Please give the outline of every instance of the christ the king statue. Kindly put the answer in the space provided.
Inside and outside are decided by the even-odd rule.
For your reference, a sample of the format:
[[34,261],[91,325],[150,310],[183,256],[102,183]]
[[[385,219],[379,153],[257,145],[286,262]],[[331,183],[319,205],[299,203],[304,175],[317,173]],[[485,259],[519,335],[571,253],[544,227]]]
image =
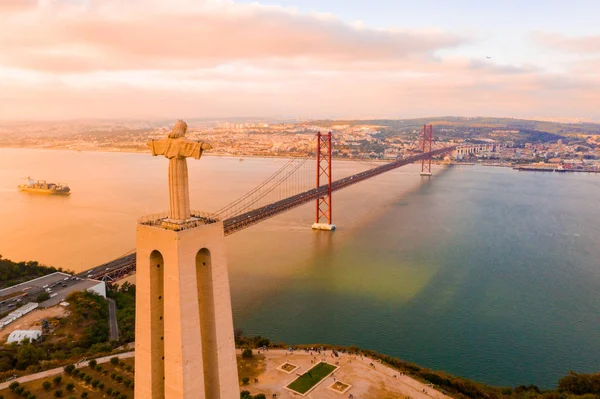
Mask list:
[[178,120],[173,129],[166,139],[158,140],[152,140],[148,144],[152,151],[152,156],[163,155],[169,159],[169,183],[170,211],[169,218],[173,221],[184,221],[191,218],[191,214],[189,201],[188,174],[186,157],[192,157],[199,160],[203,151],[213,148],[211,144],[204,142],[187,141],[184,136],[187,130],[187,124],[182,120]]

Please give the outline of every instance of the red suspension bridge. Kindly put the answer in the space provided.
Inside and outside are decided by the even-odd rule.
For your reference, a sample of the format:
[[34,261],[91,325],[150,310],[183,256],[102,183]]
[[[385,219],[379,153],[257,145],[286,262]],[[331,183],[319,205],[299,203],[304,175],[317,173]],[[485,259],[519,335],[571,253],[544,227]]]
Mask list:
[[[223,220],[224,234],[227,236],[309,202],[315,201],[316,211],[314,229],[331,230],[335,229],[332,220],[333,213],[332,196],[334,192],[406,165],[421,161],[421,176],[431,176],[431,159],[436,156],[445,154],[454,150],[455,146],[433,149],[433,126],[424,125],[421,146],[422,153],[375,166],[368,162],[369,169],[333,181],[333,165],[332,161],[333,141],[332,133],[322,134],[317,132],[316,141],[316,166],[308,157],[291,159],[270,177],[241,197],[211,215],[192,211],[192,216],[202,219],[211,218]],[[99,279],[109,282],[116,281],[135,273],[136,259],[134,249],[123,256],[85,272],[79,273],[80,276]]]

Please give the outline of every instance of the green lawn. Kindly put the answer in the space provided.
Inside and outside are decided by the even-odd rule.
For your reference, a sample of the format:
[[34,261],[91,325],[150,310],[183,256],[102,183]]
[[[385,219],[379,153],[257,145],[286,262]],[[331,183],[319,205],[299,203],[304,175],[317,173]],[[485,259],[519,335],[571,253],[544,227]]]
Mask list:
[[299,393],[304,394],[335,370],[337,367],[323,362],[320,362],[301,376],[288,385],[287,388],[295,391]]

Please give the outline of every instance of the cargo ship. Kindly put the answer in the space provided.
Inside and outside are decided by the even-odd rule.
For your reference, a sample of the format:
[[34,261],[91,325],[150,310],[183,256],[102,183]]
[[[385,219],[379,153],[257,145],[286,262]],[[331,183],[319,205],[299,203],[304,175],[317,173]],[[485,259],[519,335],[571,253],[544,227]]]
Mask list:
[[70,194],[70,188],[66,184],[58,183],[59,184],[52,183],[48,183],[44,180],[40,180],[36,181],[27,176],[27,183],[19,185],[18,186],[19,191],[48,194],[65,195]]

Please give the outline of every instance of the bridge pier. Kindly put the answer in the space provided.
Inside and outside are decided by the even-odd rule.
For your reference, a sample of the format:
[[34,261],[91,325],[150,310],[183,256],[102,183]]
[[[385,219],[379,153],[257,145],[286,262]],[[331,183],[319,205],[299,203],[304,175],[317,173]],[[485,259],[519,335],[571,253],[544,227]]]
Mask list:
[[317,230],[322,230],[331,231],[336,229],[336,226],[332,224],[324,223],[315,223],[312,225],[312,229]]

